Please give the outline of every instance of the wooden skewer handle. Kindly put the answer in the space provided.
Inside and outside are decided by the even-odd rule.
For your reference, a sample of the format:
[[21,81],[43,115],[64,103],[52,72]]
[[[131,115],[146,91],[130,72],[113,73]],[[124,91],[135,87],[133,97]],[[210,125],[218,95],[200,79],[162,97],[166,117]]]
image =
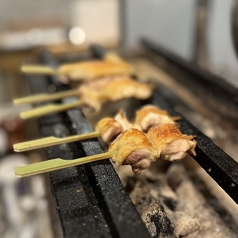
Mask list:
[[52,136],[40,139],[33,140],[25,142],[14,144],[13,147],[15,152],[20,152],[27,151],[35,149],[43,148],[45,147],[52,146],[64,143],[68,143],[86,139],[93,138],[100,136],[100,132],[96,131],[92,132],[87,134],[75,135],[62,138],[59,138]]
[[21,71],[28,74],[39,74],[54,75],[58,73],[58,70],[54,68],[48,66],[36,65],[24,65],[21,67]]
[[20,117],[23,119],[27,119],[40,117],[43,116],[54,113],[63,111],[74,108],[75,107],[82,105],[82,102],[79,100],[76,101],[71,103],[70,103],[59,105],[55,104],[51,104],[44,106],[36,108],[20,113]]
[[26,177],[28,176],[40,174],[57,170],[83,164],[101,160],[108,158],[117,153],[114,151],[111,152],[108,152],[96,155],[80,158],[72,160],[64,160],[60,158],[53,159],[37,163],[30,164],[28,165],[15,168],[14,171],[15,175],[19,177]]
[[68,91],[53,93],[54,94],[44,93],[35,95],[21,98],[18,98],[13,100],[14,104],[34,103],[40,102],[44,102],[52,100],[58,100],[67,97],[73,96],[77,96],[77,90],[66,90]]

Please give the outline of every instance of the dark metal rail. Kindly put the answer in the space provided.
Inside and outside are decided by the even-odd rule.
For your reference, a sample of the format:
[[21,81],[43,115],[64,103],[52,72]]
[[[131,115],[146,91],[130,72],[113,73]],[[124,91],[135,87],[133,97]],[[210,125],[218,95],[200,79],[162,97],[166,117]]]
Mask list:
[[[55,171],[50,174],[52,192],[56,202],[56,207],[58,211],[62,227],[64,238],[88,237],[126,237],[130,238],[135,235],[142,238],[150,236],[140,216],[125,190],[118,176],[109,160],[100,161],[88,164]],[[42,136],[47,136],[54,135],[60,137],[69,135],[86,133],[92,131],[91,126],[79,108],[76,108],[63,113],[59,113],[43,117],[39,120],[39,124]],[[102,153],[103,151],[96,138],[90,140],[51,147],[47,148],[47,159],[58,158],[71,159]],[[67,89],[67,87],[59,83],[56,78],[49,78],[38,76],[41,78],[37,79],[33,75],[30,79],[31,88],[33,93],[41,92],[43,91],[47,92],[51,83],[56,87],[56,91]],[[48,51],[43,51],[42,56],[43,62],[49,65],[54,65],[55,61]],[[62,99],[63,103],[69,102],[76,99],[72,98]]]
[[[223,117],[227,117],[237,125],[238,113],[238,89],[234,87],[221,78],[201,69],[200,67],[184,60],[180,57],[168,51],[148,40],[143,40],[142,45],[150,52],[160,56],[167,60],[169,67],[169,73],[173,75],[177,80],[185,85],[204,100],[205,98],[207,106],[211,103],[208,99],[213,99],[214,107],[221,113]],[[181,130],[185,133],[197,135],[198,144],[197,147],[197,156],[194,158],[203,168],[231,197],[238,204],[238,163],[212,142],[211,139],[206,136],[191,124],[187,121],[183,119],[181,122]],[[169,104],[169,101],[174,101],[175,95],[167,89],[161,86],[154,95],[153,104],[159,104],[172,113],[178,115],[174,110],[174,107]],[[155,60],[149,56],[155,63],[161,65]]]
[[180,127],[181,131],[186,134],[196,135],[196,139],[198,143],[196,149],[197,156],[192,156],[201,166],[218,184],[237,204],[238,202],[238,163],[232,158],[228,155],[219,147],[213,143],[211,139],[206,136],[200,131],[195,127],[181,115],[174,110],[174,105],[172,105],[175,100],[178,104],[182,103],[169,89],[161,85],[154,91],[151,101],[153,104],[168,111],[171,115],[176,116],[181,116]]

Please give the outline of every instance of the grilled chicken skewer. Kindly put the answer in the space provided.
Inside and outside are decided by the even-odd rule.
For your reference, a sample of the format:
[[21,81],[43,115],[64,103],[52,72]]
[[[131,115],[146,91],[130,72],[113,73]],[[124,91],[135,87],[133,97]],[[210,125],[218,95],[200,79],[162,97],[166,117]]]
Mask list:
[[[89,134],[79,135],[63,138],[57,138],[58,140],[54,141],[47,145],[50,139],[51,138],[45,138],[45,144],[41,144],[41,147],[58,144],[65,142],[75,141],[79,139],[84,139],[84,136],[89,136],[86,138],[90,138],[98,136],[102,136],[102,139],[109,145],[109,152],[115,153],[114,154],[111,159],[119,166],[123,164],[131,164],[133,170],[137,175],[144,169],[150,166],[150,164],[158,158],[161,158],[172,161],[181,159],[185,156],[187,151],[191,154],[196,155],[194,149],[196,145],[196,141],[193,140],[194,136],[183,135],[174,123],[170,124],[162,124],[168,121],[161,118],[159,114],[161,110],[151,105],[148,105],[137,111],[135,121],[139,121],[143,126],[143,120],[145,120],[150,129],[147,134],[141,131],[142,129],[137,123],[128,121],[122,109],[114,118],[104,118],[98,122],[95,128],[96,131]],[[150,115],[151,121],[149,121],[145,113],[150,114],[150,111],[145,109],[153,109],[153,117]],[[39,148],[39,143],[35,143],[32,141],[34,143],[26,142],[25,146],[26,150],[33,144],[37,145]],[[25,143],[15,144],[14,149],[20,151],[20,147]],[[155,121],[154,117],[158,118],[157,123],[160,126],[155,126]],[[36,165],[30,165],[30,169],[34,169]],[[166,117],[172,117],[167,112]],[[164,116],[164,110],[160,115]],[[49,162],[45,162],[47,166],[49,166]],[[140,116],[138,117],[142,113],[144,117]],[[62,161],[57,163],[62,163],[66,166]],[[44,167],[44,163],[40,165]],[[48,169],[43,171],[48,172]],[[34,146],[30,148],[33,149]]]
[[[144,84],[132,79],[128,77],[108,77],[103,79],[91,82],[85,85],[83,85],[74,93],[81,99],[75,102],[63,105],[50,104],[45,106],[40,107],[24,112],[20,114],[21,118],[26,119],[37,117],[61,111],[63,111],[69,107],[73,108],[75,104],[77,106],[84,105],[82,106],[87,106],[93,109],[97,112],[101,109],[101,105],[107,101],[115,101],[120,100],[126,98],[136,98],[142,100],[148,99],[152,95],[153,86],[150,84]],[[33,95],[28,102],[31,102],[31,99],[35,100]],[[46,109],[46,111],[43,110]]]
[[[193,140],[195,136],[183,135],[176,126],[177,125],[165,124],[164,125],[153,127],[149,130],[148,134],[134,128],[125,131],[118,136],[110,145],[107,153],[97,155],[69,161],[60,159],[56,159],[45,161],[16,168],[14,171],[17,176],[23,177],[52,171],[60,169],[104,159],[111,157],[111,160],[119,166],[124,165],[131,165],[132,169],[135,174],[140,174],[143,169],[149,168],[150,164],[160,158],[172,161],[183,159],[187,152],[195,156],[196,155],[195,148],[197,142]],[[162,138],[162,142],[158,141]]]
[[142,83],[128,77],[108,77],[104,79],[90,82],[79,87],[78,92],[79,97],[83,100],[84,104],[92,108],[96,111],[100,111],[102,103],[109,101],[113,101],[111,102],[117,101],[122,99],[135,98],[141,100],[147,99],[151,96],[154,85],[147,83]]
[[[43,138],[14,144],[13,148],[15,152],[22,152],[37,149],[60,144],[64,143],[68,143],[83,140],[93,138],[101,136],[103,141],[108,144],[109,144],[120,134],[125,130],[129,128],[129,123],[130,123],[125,116],[124,111],[121,110],[115,117],[116,118],[109,118],[111,117],[104,118],[97,123],[94,132],[78,135],[74,135],[66,137],[60,138],[53,136]],[[124,126],[127,124],[128,128]],[[132,123],[131,126],[132,128]]]
[[123,164],[130,164],[134,173],[136,174],[140,174],[142,170],[148,168],[152,162],[156,161],[159,158],[164,159],[170,161],[177,161],[182,159],[186,156],[187,152],[195,156],[196,155],[195,148],[197,143],[194,139],[194,136],[185,135],[181,133],[177,126],[172,124],[165,124],[153,127],[149,130],[147,134],[134,128],[125,131],[113,141],[109,147],[108,152],[118,151],[115,155],[113,155],[111,159],[119,166]]
[[[152,105],[148,105],[137,111],[136,116],[135,122],[130,122],[125,115],[125,111],[121,110],[119,112],[114,118],[107,117],[102,119],[97,123],[95,127],[95,131],[87,134],[69,136],[63,138],[59,138],[52,136],[40,139],[33,140],[25,142],[18,143],[13,145],[14,151],[19,152],[42,148],[59,144],[73,142],[86,139],[98,137],[100,136],[106,144],[110,145],[113,140],[124,131],[133,128],[147,132],[147,127],[149,128],[156,125],[160,125],[168,121],[163,118],[165,113],[166,112]],[[139,125],[147,125],[145,130]],[[167,112],[166,117],[173,118],[168,113]],[[151,116],[151,111],[146,109],[152,109],[153,114]],[[171,123],[175,123],[172,120]]]
[[[92,61],[64,64],[57,68],[53,68],[48,66],[36,65],[24,65],[21,67],[21,71],[28,74],[37,74],[56,75],[63,76],[69,78],[70,80],[77,81],[81,80],[86,81],[106,76],[125,75],[133,75],[134,71],[133,67],[129,64],[120,59],[116,56],[109,55],[103,60]],[[60,76],[59,79],[60,81]]]
[[77,135],[74,135],[66,137],[60,138],[53,136],[51,136],[39,139],[13,144],[13,148],[15,152],[22,152],[37,149],[56,145],[65,143],[69,143],[73,142],[92,138],[99,137],[101,136],[104,142],[108,144],[110,144],[117,136],[123,132],[123,128],[120,123],[118,123],[115,119],[111,118],[105,118],[101,120],[100,120],[95,129],[95,131],[89,133]]
[[[103,139],[111,143],[109,147],[108,152],[103,154],[70,161],[70,162],[59,159],[51,160],[16,168],[15,173],[18,176],[22,177],[47,172],[72,166],[91,162],[107,158],[111,156],[111,160],[117,164],[118,166],[130,164],[134,173],[139,174],[145,169],[149,167],[151,163],[155,161],[159,158],[171,161],[175,161],[183,159],[187,153],[196,156],[195,148],[197,143],[194,139],[194,136],[182,134],[176,125],[172,124],[164,124],[150,128],[147,134],[136,128],[132,128],[125,130],[123,128],[120,124],[112,127],[110,124],[112,120],[110,121],[105,118],[98,123],[98,128],[103,128],[114,129],[112,130],[104,131],[105,138]],[[119,113],[119,117],[123,118],[124,115]],[[117,136],[115,140],[112,139]]]
[[[77,96],[82,98],[86,98],[87,93],[89,98],[88,100],[93,99],[108,98],[112,98],[113,101],[126,97],[126,98],[130,97],[130,94],[135,94],[139,96],[137,97],[143,99],[149,97],[153,88],[152,84],[141,83],[129,77],[125,76],[118,76],[116,77],[107,77],[96,80],[92,82],[89,82],[81,86],[77,89],[54,93],[50,93],[38,94],[21,98],[13,99],[14,104],[35,103],[44,102],[52,100],[58,100],[67,97],[73,96]],[[140,91],[138,92],[132,92],[134,91]]]

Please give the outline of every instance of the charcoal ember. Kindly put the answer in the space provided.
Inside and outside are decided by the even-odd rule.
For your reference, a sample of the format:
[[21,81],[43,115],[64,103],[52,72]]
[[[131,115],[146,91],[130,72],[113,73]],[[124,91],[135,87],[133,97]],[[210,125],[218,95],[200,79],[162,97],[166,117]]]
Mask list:
[[156,199],[161,201],[161,202],[172,210],[175,210],[178,202],[177,196],[175,192],[173,190],[168,184],[167,179],[164,173],[156,173],[152,170],[148,169],[144,171],[143,170],[143,175],[141,176],[141,180],[145,182],[150,191],[151,195]]
[[[199,229],[199,224],[196,218],[193,218],[189,211],[185,212],[185,207],[182,212],[179,210],[180,202],[179,198],[173,189],[169,186],[166,174],[159,173],[155,173],[149,169],[144,171],[143,176],[140,180],[146,181],[146,185],[149,189],[151,195],[157,200],[161,202],[168,216],[173,223],[175,229],[175,233],[177,237],[187,237],[191,234],[195,232]],[[177,184],[176,182],[176,186],[181,182],[179,178]]]
[[130,195],[131,197],[147,228],[153,238],[175,238],[175,232],[174,227],[172,223],[168,217],[162,205],[159,200],[157,200],[151,195],[149,190],[146,186],[144,182],[140,181],[138,181],[135,186],[134,189]]

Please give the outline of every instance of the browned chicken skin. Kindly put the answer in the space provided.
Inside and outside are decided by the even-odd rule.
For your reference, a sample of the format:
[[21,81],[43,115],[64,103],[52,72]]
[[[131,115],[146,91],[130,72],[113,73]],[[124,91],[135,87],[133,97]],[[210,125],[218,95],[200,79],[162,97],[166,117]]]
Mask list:
[[99,111],[101,108],[101,104],[107,101],[116,101],[121,99],[136,98],[142,100],[147,99],[151,96],[153,88],[152,84],[146,84],[138,82],[128,77],[107,77],[97,80],[98,81],[93,81],[79,87],[78,92],[79,96],[85,106],[86,105],[92,107],[95,111]]
[[157,152],[157,158],[161,158],[166,160],[173,161],[180,160],[184,158],[187,152],[193,155],[196,155],[195,149],[197,142],[193,140],[194,136],[190,135],[182,134],[178,127],[176,125],[170,124],[162,124],[164,125],[155,126],[150,129],[147,134],[147,135],[150,139],[152,142]]
[[115,155],[111,158],[113,162],[115,162],[119,167],[123,164],[130,164],[132,167],[133,173],[134,171],[137,175],[138,174],[142,171],[141,170],[149,167],[151,163],[152,162],[156,160],[156,152],[152,143],[145,133],[141,131],[134,128],[132,128],[125,131],[114,140],[109,147],[108,151],[117,151],[116,155]]
[[175,124],[175,121],[181,119],[178,117],[173,117],[169,115],[167,111],[163,110],[160,109],[152,105],[146,105],[141,109],[136,112],[136,116],[135,121],[139,126],[140,124],[141,129],[146,132],[151,127],[160,125],[165,124]]
[[[104,142],[108,144],[112,143],[112,138],[116,138],[122,132],[131,128],[135,128],[142,131],[146,132],[148,127],[149,128],[156,125],[160,125],[164,123],[169,121],[170,123],[170,120],[173,124],[174,122],[166,111],[161,110],[152,105],[148,105],[137,111],[136,116],[137,114],[136,120],[132,122],[128,120],[126,116],[124,111],[122,110],[119,111],[114,118],[105,118],[99,121],[96,126],[94,130],[100,131],[101,136]],[[150,109],[152,109],[152,114],[150,110]],[[164,114],[165,116],[166,117],[164,120]],[[168,120],[166,118],[170,118]]]
[[194,136],[185,135],[181,133],[179,129],[175,125],[169,124],[164,124],[164,125],[152,127],[147,134],[141,131],[134,128],[129,129],[125,131],[121,134],[113,141],[109,147],[109,151],[114,151],[118,152],[110,159],[119,166],[123,164],[130,164],[134,173],[139,174],[141,173],[141,171],[149,167],[152,162],[160,158],[165,160],[174,161],[180,160],[184,158],[187,152],[195,156],[196,154],[195,149],[197,142],[193,140]]
[[125,75],[132,75],[134,71],[132,66],[122,61],[110,60],[98,61],[100,60],[96,61],[82,62],[61,65],[58,70],[58,74],[61,75],[68,77],[72,80],[89,80],[106,76]]
[[96,131],[99,131],[102,139],[105,143],[110,144],[117,136],[121,134],[124,130],[121,124],[117,122],[118,121],[113,118],[105,118],[101,120],[97,123],[97,124],[95,128]]
[[[150,116],[150,120],[146,120],[147,127],[150,128],[147,133],[143,132],[141,127],[135,122],[128,121],[123,110],[119,111],[115,118],[107,118],[103,119],[97,124],[96,129],[100,131],[102,135],[102,139],[109,144],[109,151],[116,151],[117,153],[112,157],[112,161],[116,163],[119,166],[123,164],[130,164],[134,173],[139,174],[144,169],[148,168],[152,162],[160,158],[165,160],[174,161],[181,160],[189,153],[195,156],[196,155],[195,148],[197,143],[194,139],[195,136],[183,134],[172,120],[172,124],[162,123],[169,121],[165,119],[159,120],[160,118],[156,113],[161,110],[153,106],[150,105],[141,109],[143,111],[143,115],[146,119],[146,113],[150,114],[149,108],[152,108],[154,113]],[[168,113],[162,110],[162,115],[170,117]],[[136,113],[139,115],[140,111]],[[155,119],[152,117],[159,117]]]
[[140,127],[136,125],[136,124],[129,121],[125,115],[124,111],[122,110],[121,109],[117,115],[113,118],[109,118],[111,117],[101,119],[96,125],[95,128],[96,131],[99,131],[102,139],[105,143],[109,144],[118,136],[124,131],[129,129],[131,128],[135,128],[140,129]]
[[124,111],[122,110],[120,110],[118,114],[115,117],[115,118],[117,121],[117,122],[121,124],[123,128],[123,132],[125,130],[127,130],[131,128],[135,128],[139,130],[141,130],[141,128],[136,122],[132,122],[128,120],[126,116]]

